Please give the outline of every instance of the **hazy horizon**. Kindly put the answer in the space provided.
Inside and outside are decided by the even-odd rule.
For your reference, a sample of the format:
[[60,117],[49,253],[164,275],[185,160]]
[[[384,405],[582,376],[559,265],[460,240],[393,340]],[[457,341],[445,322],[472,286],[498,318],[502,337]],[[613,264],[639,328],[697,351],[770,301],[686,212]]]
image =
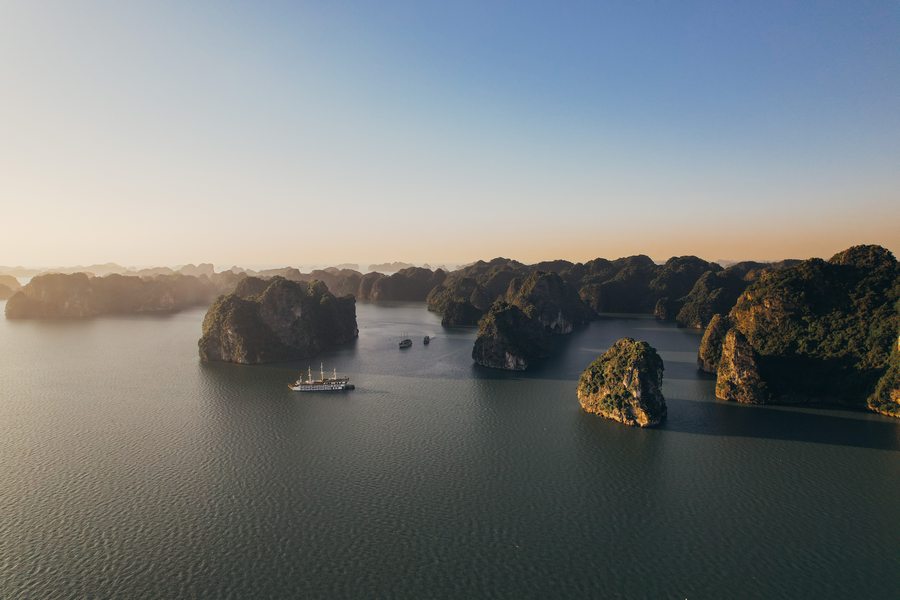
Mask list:
[[[436,260],[432,261],[397,258],[381,260],[357,260],[310,262],[242,263],[219,263],[208,260],[200,260],[166,263],[131,264],[113,260],[85,263],[31,264],[9,263],[0,265],[0,275],[3,268],[11,268],[27,270],[68,269],[84,267],[113,265],[132,270],[163,268],[177,269],[189,265],[212,264],[217,273],[236,267],[256,271],[293,267],[305,271],[349,265],[356,265],[360,271],[365,272],[371,266],[393,263],[401,263],[422,266],[428,265],[433,269],[441,267],[454,270],[479,260],[488,261],[498,258],[506,258],[526,264],[555,260],[566,260],[575,263],[601,258],[612,260],[637,255],[648,255],[656,264],[662,264],[670,258],[696,254],[676,254],[668,256],[655,256],[642,252],[631,254],[596,256],[581,261],[559,256],[549,256],[534,260],[523,260],[514,256],[502,255],[480,257],[472,260]],[[776,262],[781,260],[819,258],[828,259],[839,252],[857,244],[851,244],[820,255],[800,256],[784,256],[776,258],[744,257],[721,257],[699,256],[699,258],[726,266],[734,263],[746,261],[765,262]],[[895,253],[893,249],[888,247],[890,251]]]
[[460,264],[502,255],[529,263],[558,257],[574,261],[642,254],[656,258],[692,254],[707,258],[771,260],[828,255],[855,244],[876,243],[900,251],[900,110],[900,53],[900,6],[893,2],[799,4],[768,1],[737,7],[714,2],[593,5],[451,3],[305,3],[301,5],[15,2],[0,5],[0,92],[5,109],[0,121],[0,213],[6,225],[0,240],[0,264],[54,266],[114,262],[129,265],[178,265],[197,257],[218,265],[324,264],[404,260]]

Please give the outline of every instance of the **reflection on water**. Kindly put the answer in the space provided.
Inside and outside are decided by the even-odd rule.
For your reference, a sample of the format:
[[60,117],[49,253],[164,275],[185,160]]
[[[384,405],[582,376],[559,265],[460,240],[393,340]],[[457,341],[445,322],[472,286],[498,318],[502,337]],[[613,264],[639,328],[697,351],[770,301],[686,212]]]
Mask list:
[[[564,595],[587,597],[890,597],[900,584],[895,562],[900,523],[896,510],[900,442],[898,422],[861,412],[728,405],[713,399],[714,381],[697,373],[693,362],[700,335],[642,317],[610,315],[560,340],[560,352],[534,372],[506,373],[475,367],[470,359],[474,329],[446,330],[421,304],[359,305],[360,339],[316,360],[257,366],[198,363],[196,347],[203,310],[160,317],[126,317],[54,322],[0,322],[0,597],[550,597]],[[648,340],[666,363],[664,386],[670,418],[657,430],[634,430],[581,412],[574,394],[578,374],[592,359],[623,335]],[[357,390],[335,395],[297,394],[286,389],[298,370],[323,363],[351,376]],[[401,352],[396,344],[404,333],[414,340],[413,348]]]

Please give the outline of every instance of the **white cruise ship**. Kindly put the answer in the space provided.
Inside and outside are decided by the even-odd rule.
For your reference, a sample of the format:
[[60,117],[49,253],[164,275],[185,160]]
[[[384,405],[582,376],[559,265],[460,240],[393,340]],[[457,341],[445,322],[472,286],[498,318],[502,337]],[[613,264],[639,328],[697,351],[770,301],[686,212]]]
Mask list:
[[288,386],[292,391],[311,392],[323,392],[352,390],[356,387],[349,382],[349,377],[338,377],[335,369],[331,378],[326,378],[324,372],[324,364],[320,365],[320,379],[313,379],[310,366],[305,381],[302,372],[299,379]]

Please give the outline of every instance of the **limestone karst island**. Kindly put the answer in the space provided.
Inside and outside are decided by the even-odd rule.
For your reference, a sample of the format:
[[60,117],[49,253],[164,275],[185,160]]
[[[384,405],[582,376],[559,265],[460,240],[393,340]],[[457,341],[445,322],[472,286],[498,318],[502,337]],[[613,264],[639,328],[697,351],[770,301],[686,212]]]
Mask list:
[[895,0],[833,1],[427,2],[129,2],[4,0],[0,10],[0,599],[647,599],[873,600],[900,598],[900,120],[900,4]]

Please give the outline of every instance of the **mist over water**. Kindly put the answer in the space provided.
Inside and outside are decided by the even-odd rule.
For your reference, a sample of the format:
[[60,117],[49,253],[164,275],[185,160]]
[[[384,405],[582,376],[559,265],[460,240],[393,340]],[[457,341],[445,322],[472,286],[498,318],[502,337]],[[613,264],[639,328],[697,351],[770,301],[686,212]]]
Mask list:
[[[423,304],[357,305],[361,337],[353,344],[312,361],[252,367],[198,362],[196,345],[204,310],[161,316],[123,316],[74,321],[0,321],[0,597],[549,597],[562,594],[597,597],[892,597],[900,587],[897,553],[900,518],[896,508],[900,467],[900,427],[890,419],[860,412],[729,405],[713,399],[713,381],[697,374],[694,361],[700,334],[642,317],[612,314],[560,341],[562,351],[533,373],[506,373],[476,368],[470,359],[474,330],[445,330]],[[660,428],[640,431],[582,413],[575,397],[576,378],[590,361],[622,335],[647,340],[663,357],[669,418]],[[286,389],[299,370],[320,365],[349,374],[358,389],[338,395],[297,394]],[[414,339],[411,350],[397,350],[401,334]]]

